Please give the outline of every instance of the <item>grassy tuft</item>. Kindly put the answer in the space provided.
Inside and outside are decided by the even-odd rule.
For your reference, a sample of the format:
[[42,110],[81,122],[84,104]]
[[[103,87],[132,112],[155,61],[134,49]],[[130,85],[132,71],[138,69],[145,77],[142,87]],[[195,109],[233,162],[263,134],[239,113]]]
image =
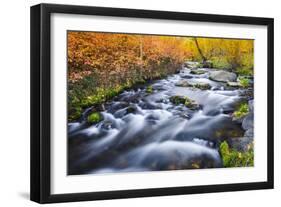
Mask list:
[[240,152],[233,149],[230,149],[228,143],[225,141],[220,144],[219,150],[222,158],[224,168],[225,167],[247,167],[254,166],[254,153],[252,145],[251,147],[250,145],[248,151],[244,152]]
[[234,117],[239,119],[240,118],[244,117],[245,116],[249,113],[249,107],[247,103],[242,103],[239,107],[233,114]]

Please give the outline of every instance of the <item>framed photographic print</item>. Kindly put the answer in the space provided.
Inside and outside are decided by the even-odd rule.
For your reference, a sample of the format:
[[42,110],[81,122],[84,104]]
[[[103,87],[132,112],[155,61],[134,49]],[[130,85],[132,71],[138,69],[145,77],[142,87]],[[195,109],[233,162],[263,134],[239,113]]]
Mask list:
[[216,192],[273,188],[273,19],[269,18],[201,14],[160,11],[45,4],[31,6],[31,200],[41,203],[93,200]]

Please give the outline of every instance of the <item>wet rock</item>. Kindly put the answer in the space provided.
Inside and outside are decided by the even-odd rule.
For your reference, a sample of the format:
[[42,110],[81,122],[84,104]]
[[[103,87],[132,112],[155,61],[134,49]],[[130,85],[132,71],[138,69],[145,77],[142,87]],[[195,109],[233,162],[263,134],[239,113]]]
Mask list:
[[251,129],[246,130],[244,136],[245,137],[253,137],[254,136],[254,132],[253,128],[249,128]]
[[[147,109],[151,110],[156,109],[160,109],[162,108],[158,106],[149,102],[142,102],[138,104],[140,105],[139,106],[143,109]],[[163,100],[159,100],[155,102],[160,102],[161,103],[165,101]]]
[[113,104],[110,105],[112,106],[108,106],[108,112],[110,113],[114,113],[119,110],[123,108],[125,108],[129,106],[129,103],[127,102],[116,102]]
[[239,95],[243,98],[248,101],[253,100],[254,94],[253,88],[247,88],[243,90],[241,90],[239,91]]
[[176,84],[175,82],[175,86],[182,87],[191,87],[192,85],[186,80],[182,80],[178,81]]
[[198,70],[192,70],[191,69],[190,74],[199,75],[204,74],[207,72],[204,70],[196,69]]
[[181,75],[182,78],[188,79],[192,79],[194,77],[191,75]]
[[211,85],[207,83],[190,83],[189,81],[185,80],[182,80],[178,81],[175,85],[179,87],[190,87],[197,88],[203,90],[207,90],[211,89]]
[[122,94],[121,99],[120,97],[120,101],[132,103],[137,103],[141,97],[141,93],[137,92],[129,92],[125,94]]
[[248,102],[249,110],[250,112],[254,112],[254,100],[249,100]]
[[248,151],[248,150],[250,146],[253,142],[253,137],[237,137],[239,138],[235,137],[237,138],[229,138],[227,141],[230,147],[236,150],[241,152],[245,152]]
[[199,109],[200,107],[199,103],[198,105],[194,100],[192,100],[185,96],[172,96],[171,98],[170,96],[170,101],[175,104],[177,105],[182,104],[189,108],[189,109],[194,110]]
[[243,129],[246,130],[250,129],[254,127],[253,124],[254,119],[254,115],[253,113],[249,113],[243,120],[242,125]]
[[235,82],[237,78],[237,75],[235,73],[229,72],[222,70],[220,71],[210,71],[209,74],[210,74],[209,77],[211,80],[221,82]]
[[203,90],[207,90],[211,89],[211,85],[207,83],[197,83],[193,85],[193,87]]
[[231,87],[235,87],[236,88],[241,87],[241,84],[238,82],[227,82],[227,86]]

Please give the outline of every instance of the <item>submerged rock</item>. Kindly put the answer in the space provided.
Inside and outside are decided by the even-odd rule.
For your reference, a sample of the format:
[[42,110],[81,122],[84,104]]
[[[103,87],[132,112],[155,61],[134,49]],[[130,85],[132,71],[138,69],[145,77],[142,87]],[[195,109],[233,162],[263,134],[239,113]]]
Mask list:
[[235,73],[229,72],[222,70],[218,71],[210,71],[209,74],[210,74],[209,77],[211,80],[221,82],[235,82],[237,78],[237,75]]

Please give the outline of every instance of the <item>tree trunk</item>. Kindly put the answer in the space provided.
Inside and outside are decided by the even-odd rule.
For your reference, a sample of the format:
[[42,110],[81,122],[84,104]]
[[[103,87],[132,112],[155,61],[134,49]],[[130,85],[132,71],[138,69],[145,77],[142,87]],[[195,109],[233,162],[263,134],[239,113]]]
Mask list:
[[207,60],[205,56],[203,54],[201,48],[200,48],[198,43],[197,38],[194,38],[195,43],[199,53],[203,60],[203,62],[204,64]]

